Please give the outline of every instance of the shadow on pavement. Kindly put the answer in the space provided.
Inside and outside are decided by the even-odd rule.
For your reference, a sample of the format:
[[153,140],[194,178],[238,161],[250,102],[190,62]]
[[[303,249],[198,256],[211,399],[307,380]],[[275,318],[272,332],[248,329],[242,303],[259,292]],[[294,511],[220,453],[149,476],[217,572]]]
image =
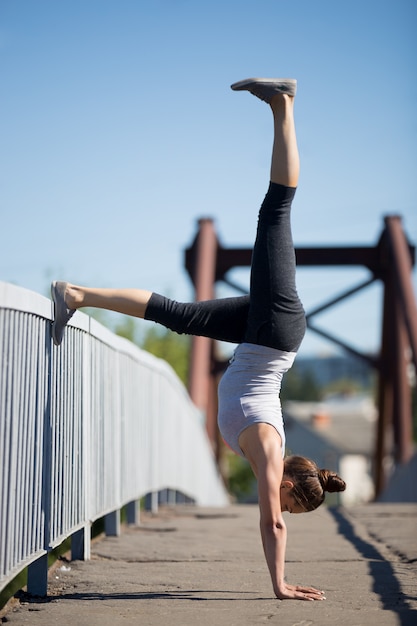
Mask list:
[[[16,595],[22,602],[31,603],[47,603],[62,600],[92,601],[127,600],[178,600],[201,601],[256,601],[270,601],[272,597],[249,597],[243,598],[237,597],[241,594],[247,595],[247,591],[225,590],[220,591],[218,590],[180,590],[182,591],[123,593],[111,593],[89,592],[65,593],[43,597],[34,596],[21,592]],[[227,597],[229,593],[233,597]]]
[[388,610],[397,613],[402,626],[417,625],[417,619],[416,612],[409,607],[408,600],[415,600],[415,597],[407,596],[402,590],[391,563],[384,558],[373,545],[367,542],[356,533],[353,525],[344,515],[341,509],[332,509],[328,509],[338,524],[338,530],[347,540],[351,542],[368,563],[369,568],[369,572],[373,580],[373,590],[379,597],[384,610]]

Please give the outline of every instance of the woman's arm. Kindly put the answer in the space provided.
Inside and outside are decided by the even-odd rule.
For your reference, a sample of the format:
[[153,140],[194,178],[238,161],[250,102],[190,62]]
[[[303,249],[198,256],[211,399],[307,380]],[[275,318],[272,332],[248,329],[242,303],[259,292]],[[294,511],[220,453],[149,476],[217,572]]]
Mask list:
[[279,599],[324,600],[323,592],[311,587],[297,586],[290,585],[285,582],[285,559],[287,532],[281,509],[281,494],[284,466],[281,449],[281,440],[277,432],[272,426],[265,424],[257,424],[250,427],[243,432],[239,440],[241,446],[252,467],[258,481],[258,493],[260,512],[260,529],[265,557],[270,574],[274,592]]
[[280,463],[273,464],[266,462],[257,467],[258,481],[258,493],[260,512],[260,530],[264,552],[274,591],[277,597],[282,597],[286,587],[284,578],[287,531],[281,510],[280,497],[280,486],[282,479],[282,458]]

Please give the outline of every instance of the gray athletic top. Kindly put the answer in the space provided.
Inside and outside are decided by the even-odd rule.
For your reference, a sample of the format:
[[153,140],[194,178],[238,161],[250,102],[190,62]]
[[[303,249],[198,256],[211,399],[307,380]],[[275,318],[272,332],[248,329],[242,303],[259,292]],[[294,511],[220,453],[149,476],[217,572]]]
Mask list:
[[281,405],[279,394],[283,375],[290,369],[296,356],[296,352],[287,352],[272,348],[248,343],[241,343],[236,349],[228,367],[220,382],[218,390],[219,403],[218,416],[218,425],[223,438],[227,445],[238,455],[244,456],[238,442],[240,434],[248,427],[256,423],[267,423],[275,427],[282,440],[282,451],[283,457],[285,452],[285,436]]

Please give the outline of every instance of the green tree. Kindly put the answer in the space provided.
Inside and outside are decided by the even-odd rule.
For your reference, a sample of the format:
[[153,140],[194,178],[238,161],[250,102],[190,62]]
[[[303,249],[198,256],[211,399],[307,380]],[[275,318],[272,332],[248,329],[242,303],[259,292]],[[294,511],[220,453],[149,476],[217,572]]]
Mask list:
[[144,350],[169,363],[183,383],[186,385],[188,381],[191,341],[190,336],[179,335],[167,329],[153,325],[147,326],[145,332],[139,332],[138,319],[128,316],[122,316],[116,325],[113,325],[113,330],[116,334],[125,338],[134,343]]
[[307,370],[302,374],[296,364],[284,375],[281,393],[281,400],[314,401],[319,401],[322,395],[320,386],[317,382],[316,378],[311,370]]
[[122,316],[121,320],[117,324],[114,329],[114,332],[118,335],[138,345],[139,345],[138,335],[137,331],[138,331],[137,319],[133,317],[127,316]]
[[226,455],[227,474],[227,487],[229,492],[238,502],[255,501],[257,500],[257,496],[256,479],[250,466],[247,460],[228,451],[224,454]]
[[348,396],[350,395],[354,395],[363,391],[363,388],[359,382],[348,378],[342,378],[331,382],[325,386],[324,390],[324,394],[336,394]]
[[162,329],[155,327],[151,327],[146,333],[143,341],[141,347],[145,350],[169,363],[183,383],[187,384],[188,379],[191,341],[189,336],[178,335],[167,329]]

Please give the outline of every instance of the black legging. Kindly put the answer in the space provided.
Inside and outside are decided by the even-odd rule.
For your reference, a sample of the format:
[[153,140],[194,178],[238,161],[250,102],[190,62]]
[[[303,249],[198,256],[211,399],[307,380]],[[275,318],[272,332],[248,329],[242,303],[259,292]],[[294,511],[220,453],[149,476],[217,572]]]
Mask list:
[[159,323],[180,334],[197,335],[234,343],[246,342],[270,347],[289,352],[297,351],[305,332],[306,325],[304,311],[296,290],[295,279],[296,262],[291,230],[290,216],[291,204],[297,189],[271,183],[259,213],[256,241],[254,247],[251,266],[250,295],[244,296],[188,303],[178,303],[153,292],[147,307],[145,318]]

